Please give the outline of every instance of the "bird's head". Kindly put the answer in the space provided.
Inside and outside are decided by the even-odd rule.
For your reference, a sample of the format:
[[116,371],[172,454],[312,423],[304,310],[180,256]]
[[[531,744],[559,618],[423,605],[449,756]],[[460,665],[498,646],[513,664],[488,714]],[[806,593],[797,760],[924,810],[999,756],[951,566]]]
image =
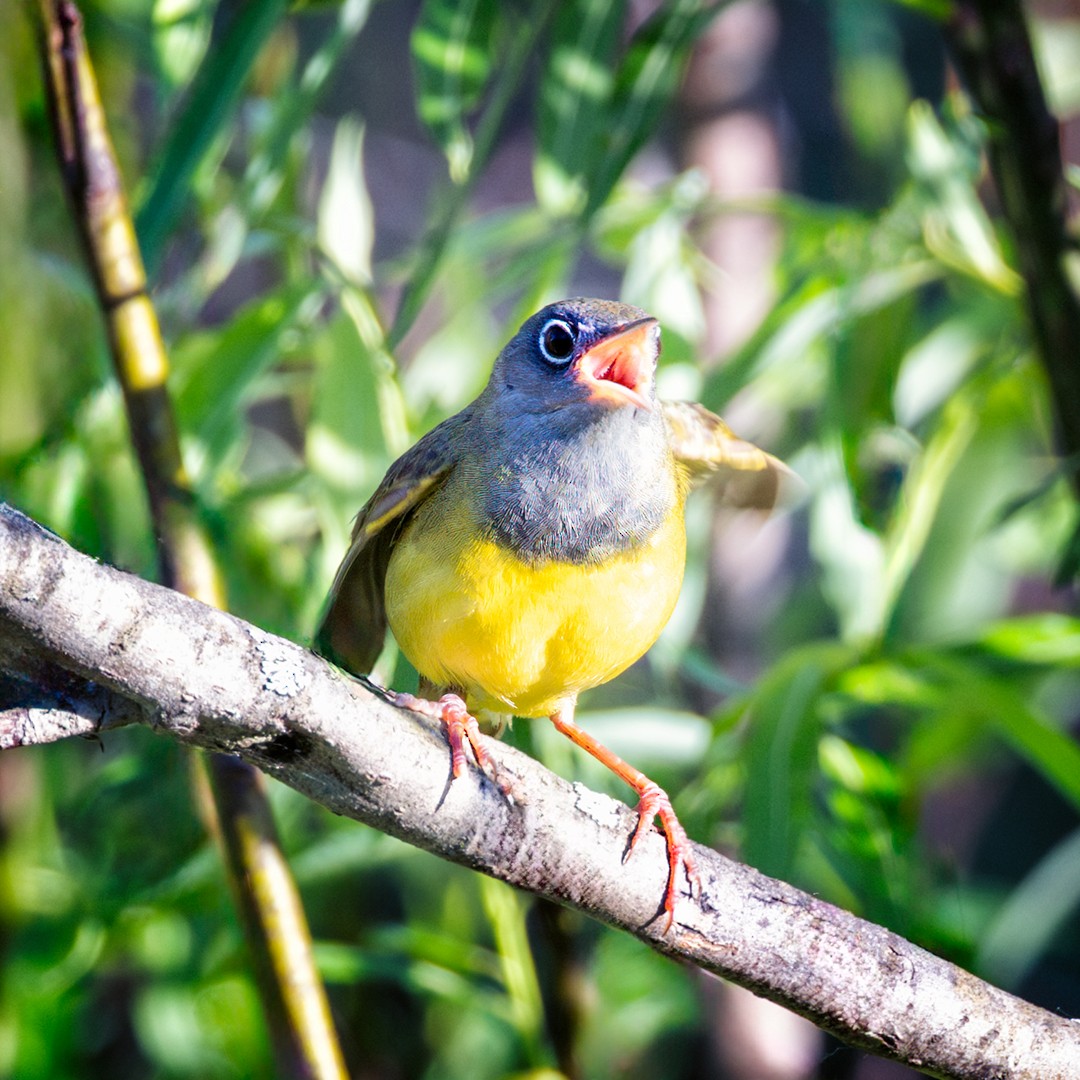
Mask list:
[[637,307],[604,300],[576,298],[552,303],[526,321],[498,357],[491,383],[512,397],[519,412],[539,413],[573,405],[588,405],[608,409],[628,406],[649,412],[656,408],[655,371],[660,350],[660,329],[656,320]]

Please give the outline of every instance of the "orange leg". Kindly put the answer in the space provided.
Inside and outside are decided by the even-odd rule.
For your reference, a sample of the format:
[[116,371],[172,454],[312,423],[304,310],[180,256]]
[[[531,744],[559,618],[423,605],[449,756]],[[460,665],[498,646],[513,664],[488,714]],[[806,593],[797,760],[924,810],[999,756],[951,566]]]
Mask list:
[[695,885],[700,890],[700,881],[688,836],[675,814],[668,796],[656,783],[608,749],[576,724],[573,719],[574,707],[572,703],[550,717],[556,728],[614,772],[635,790],[640,798],[637,808],[638,822],[627,852],[628,858],[641,837],[651,825],[655,817],[659,816],[667,841],[669,870],[664,906],[667,917],[664,929],[665,934],[672,926],[677,895],[677,880],[679,867],[683,866],[692,892]]
[[478,722],[468,711],[464,700],[457,694],[447,693],[435,701],[401,692],[391,695],[394,704],[437,720],[444,726],[451,751],[452,776],[456,779],[463,775],[467,767],[466,741],[471,748],[479,768],[492,779],[497,780],[495,765],[482,744]]

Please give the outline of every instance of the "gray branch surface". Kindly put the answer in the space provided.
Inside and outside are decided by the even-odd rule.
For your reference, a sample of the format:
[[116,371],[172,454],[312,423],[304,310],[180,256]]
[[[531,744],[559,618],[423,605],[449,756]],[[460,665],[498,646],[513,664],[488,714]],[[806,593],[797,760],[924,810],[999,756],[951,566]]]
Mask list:
[[490,753],[513,788],[509,799],[475,770],[450,785],[448,748],[440,730],[428,721],[391,706],[304,648],[181,595],[93,561],[15,510],[0,503],[0,705],[0,749],[46,742],[76,734],[95,735],[122,724],[141,723],[190,745],[236,754],[323,805],[449,859],[573,907],[633,934],[660,951],[730,979],[809,1018],[844,1040],[940,1077],[1080,1080],[1080,1025],[999,990],[888,931],[697,845],[703,895],[679,899],[674,927],[664,935],[661,904],[666,876],[666,844],[654,831],[626,862],[622,861],[636,817],[628,806],[557,777],[528,756],[491,740]]

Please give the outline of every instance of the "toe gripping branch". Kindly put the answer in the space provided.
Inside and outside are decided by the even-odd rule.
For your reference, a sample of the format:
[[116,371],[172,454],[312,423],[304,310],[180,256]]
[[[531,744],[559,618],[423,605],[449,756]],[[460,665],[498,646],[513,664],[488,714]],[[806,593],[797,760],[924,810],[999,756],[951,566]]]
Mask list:
[[392,699],[394,704],[437,720],[445,729],[451,752],[451,769],[453,778],[457,779],[464,775],[468,764],[465,744],[470,746],[479,769],[506,791],[505,786],[499,778],[495,764],[483,745],[478,722],[469,712],[463,699],[458,694],[448,693],[434,701],[406,693],[394,693]]
[[[666,841],[669,867],[663,905],[666,917],[663,932],[667,933],[672,928],[679,889],[679,869],[683,868],[692,894],[701,892],[701,883],[690,841],[675,813],[667,793],[639,770],[627,763],[574,723],[571,708],[553,715],[551,719],[558,730],[595,757],[618,775],[636,791],[639,797],[637,808],[638,821],[628,845],[624,860],[632,854],[641,837],[649,831],[655,818],[659,817]],[[468,762],[465,746],[469,745],[480,769],[505,792],[509,793],[508,783],[498,777],[495,764],[482,744],[479,726],[459,694],[447,693],[435,701],[405,693],[392,693],[389,698],[394,704],[439,721],[445,728],[451,752],[452,776],[456,779],[465,774]]]
[[649,830],[655,817],[659,816],[667,844],[669,870],[663,905],[666,916],[663,933],[667,933],[673,925],[676,901],[679,895],[678,880],[680,866],[684,869],[692,897],[696,888],[699,897],[701,892],[700,878],[689,839],[674,811],[667,793],[638,769],[624,761],[574,722],[572,709],[568,708],[550,717],[556,728],[623,779],[640,796],[637,807],[638,821],[624,858],[629,858],[641,837]]
[[638,822],[630,841],[626,857],[629,858],[641,836],[650,828],[655,817],[659,816],[667,843],[669,871],[664,901],[664,909],[666,916],[663,933],[667,933],[673,926],[676,900],[678,895],[678,873],[680,866],[684,868],[691,895],[696,891],[700,897],[701,883],[688,835],[676,816],[667,793],[654,782],[645,778],[645,782],[638,790],[640,798],[637,806]]

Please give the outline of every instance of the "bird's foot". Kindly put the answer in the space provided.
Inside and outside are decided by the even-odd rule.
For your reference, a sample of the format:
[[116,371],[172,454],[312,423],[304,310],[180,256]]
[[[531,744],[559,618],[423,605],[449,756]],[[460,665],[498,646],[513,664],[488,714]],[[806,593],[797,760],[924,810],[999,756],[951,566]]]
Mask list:
[[637,806],[638,822],[627,852],[627,858],[631,854],[639,840],[650,828],[655,817],[659,816],[667,842],[669,871],[664,903],[666,918],[663,933],[667,933],[673,924],[676,900],[678,895],[678,874],[680,867],[684,869],[692,896],[696,887],[699,896],[701,892],[701,882],[688,836],[676,815],[666,792],[654,782],[646,779],[639,789],[639,802]]
[[454,779],[461,777],[467,769],[466,743],[470,746],[478,767],[505,792],[509,789],[506,784],[499,776],[494,762],[482,744],[478,722],[469,712],[463,699],[458,694],[448,693],[434,701],[406,693],[394,693],[393,699],[394,704],[437,720],[444,726],[451,751],[451,771]]
[[675,814],[667,793],[639,770],[630,765],[577,725],[573,718],[574,701],[570,700],[550,718],[557,729],[592,755],[632,787],[640,795],[637,808],[638,822],[623,859],[629,858],[638,842],[650,829],[654,818],[658,815],[666,837],[669,871],[663,906],[666,916],[663,933],[667,933],[673,925],[678,890],[677,886],[680,867],[684,868],[692,896],[695,886],[700,897],[701,884],[689,839]]

